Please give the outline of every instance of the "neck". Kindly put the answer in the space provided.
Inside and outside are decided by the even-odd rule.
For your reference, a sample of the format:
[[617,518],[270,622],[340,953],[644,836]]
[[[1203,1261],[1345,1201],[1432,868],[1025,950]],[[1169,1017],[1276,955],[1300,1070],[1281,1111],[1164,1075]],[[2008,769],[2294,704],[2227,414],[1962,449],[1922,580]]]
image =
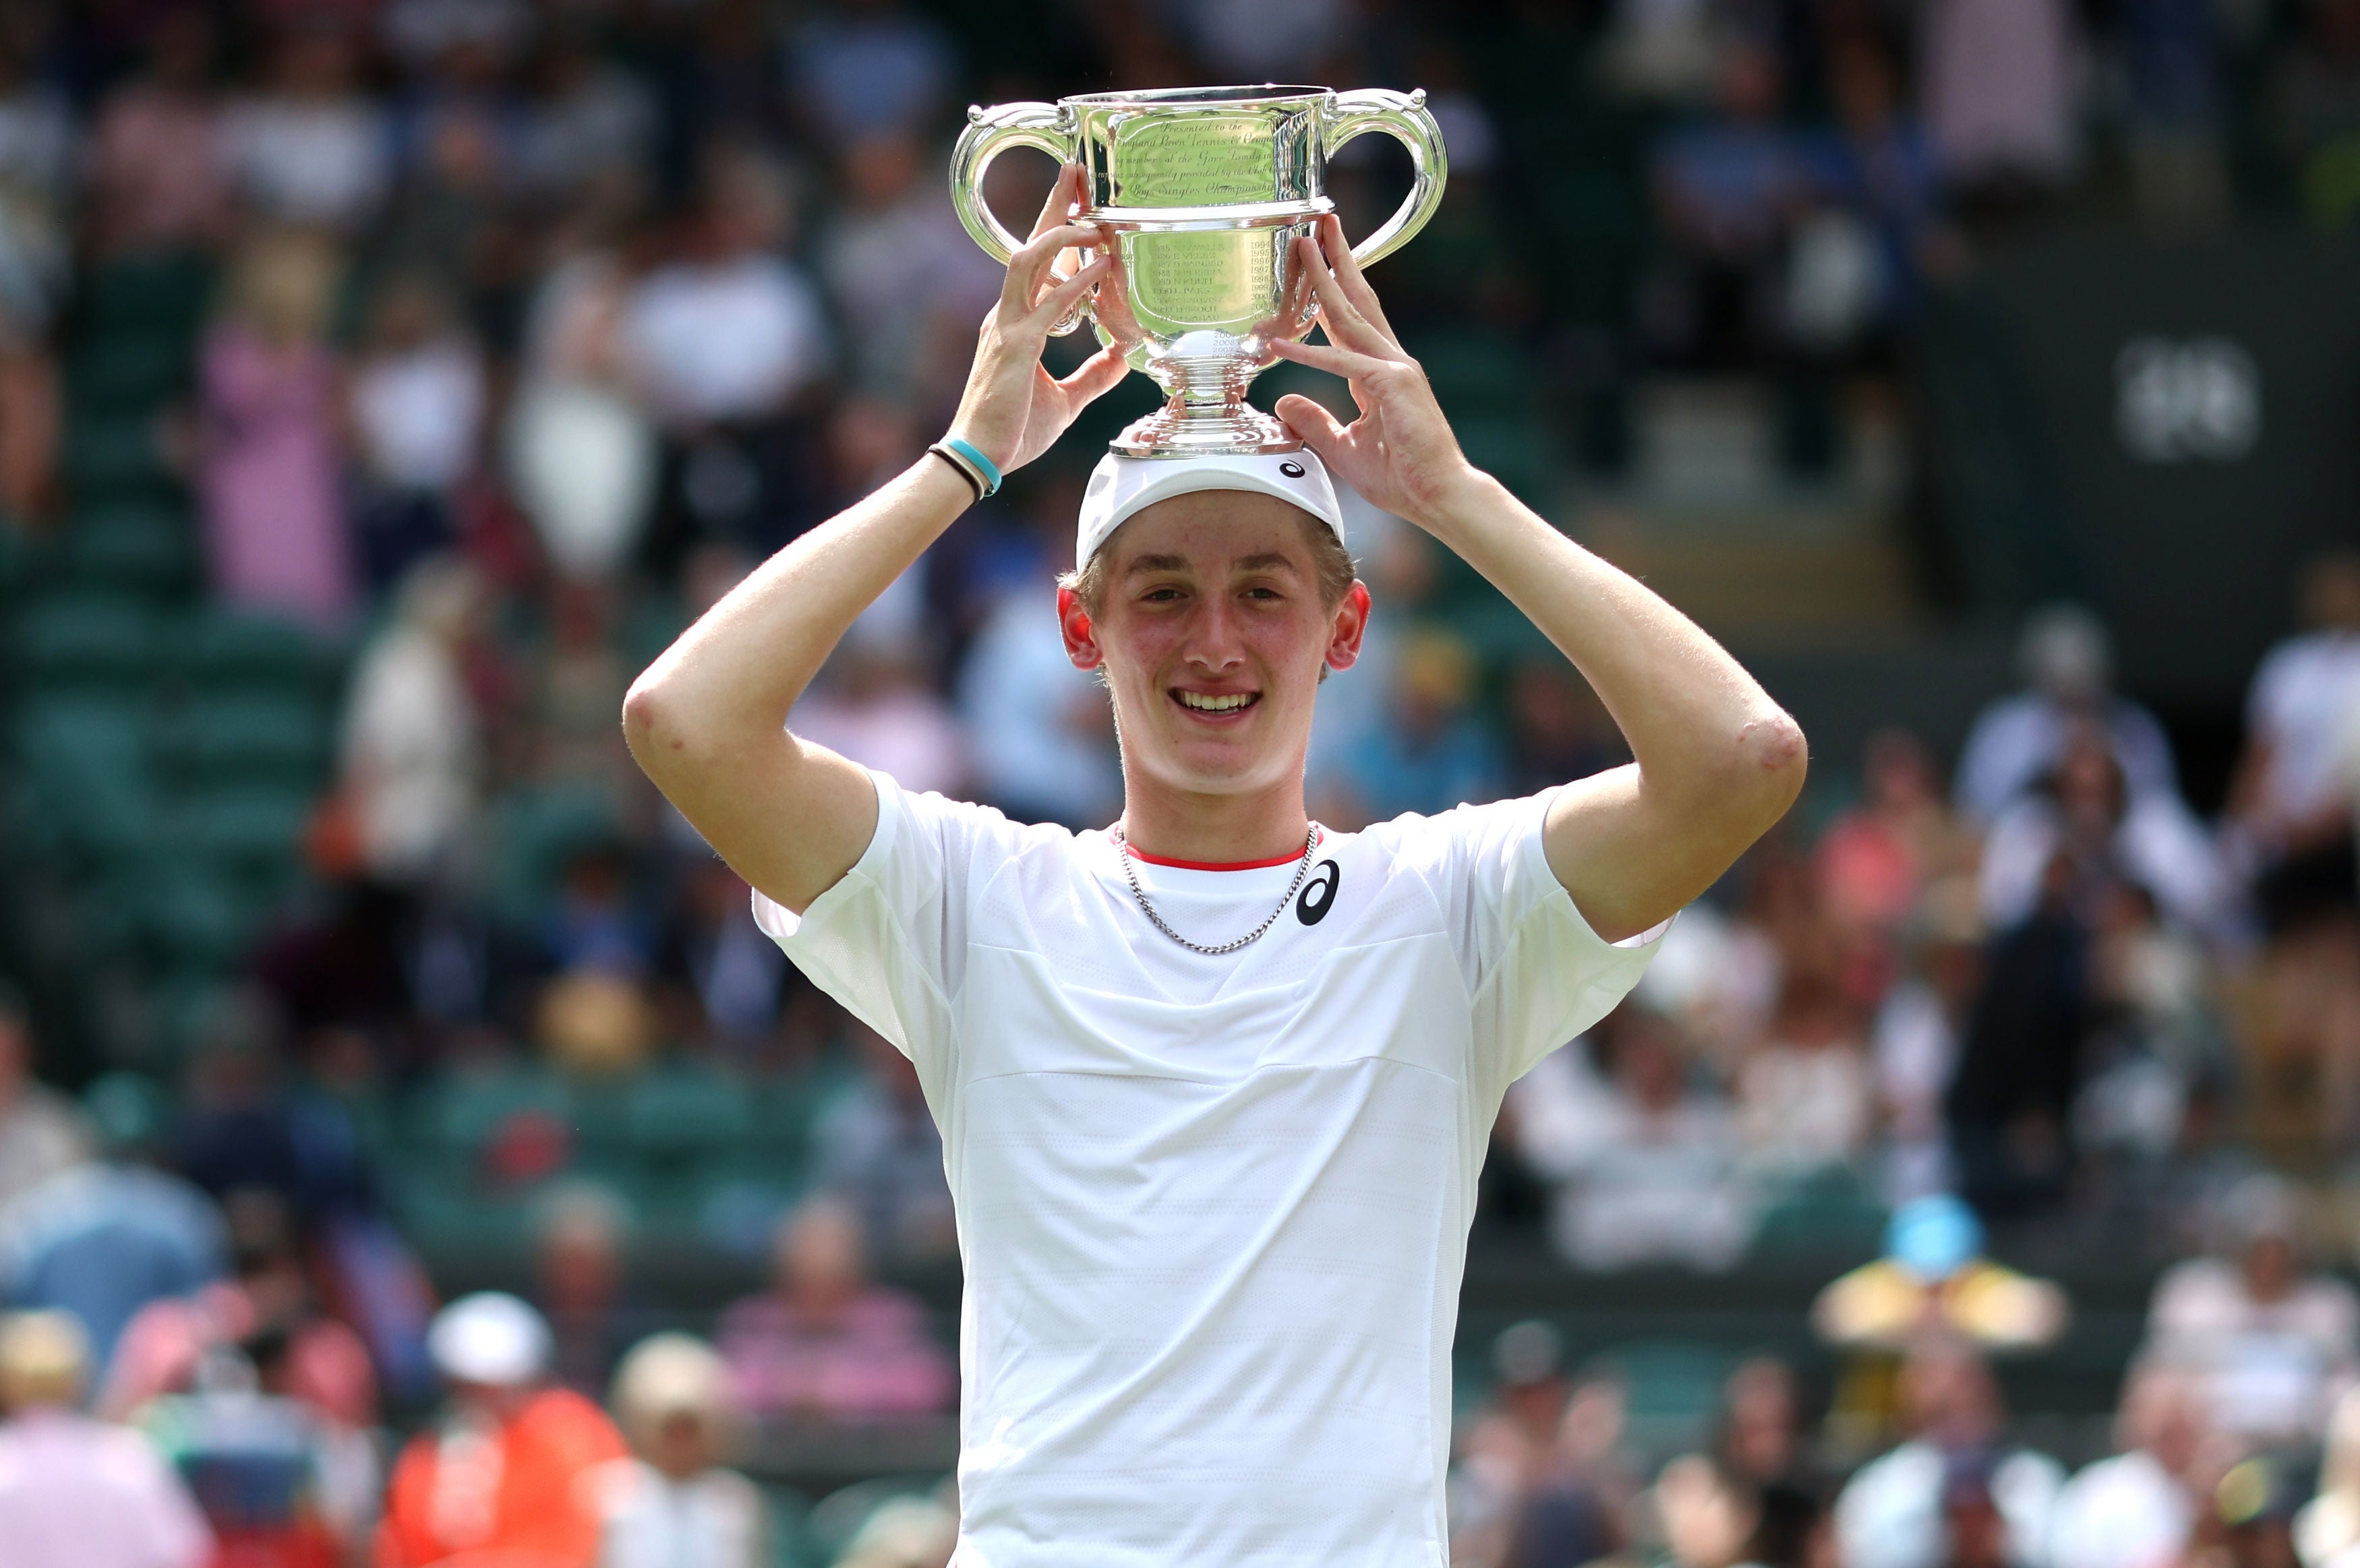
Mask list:
[[1126,759],[1123,833],[1126,842],[1140,852],[1164,859],[1220,866],[1258,861],[1300,854],[1309,828],[1300,772],[1262,789],[1242,793],[1208,794],[1175,789],[1138,776]]

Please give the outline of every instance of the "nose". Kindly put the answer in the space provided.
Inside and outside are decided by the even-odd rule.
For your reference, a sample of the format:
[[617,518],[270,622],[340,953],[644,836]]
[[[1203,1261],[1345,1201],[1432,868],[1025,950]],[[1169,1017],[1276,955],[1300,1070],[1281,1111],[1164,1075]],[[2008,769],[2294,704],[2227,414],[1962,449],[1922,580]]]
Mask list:
[[1192,616],[1182,656],[1191,667],[1208,675],[1218,675],[1245,663],[1246,652],[1235,607],[1226,595],[1215,594],[1201,599],[1196,613]]

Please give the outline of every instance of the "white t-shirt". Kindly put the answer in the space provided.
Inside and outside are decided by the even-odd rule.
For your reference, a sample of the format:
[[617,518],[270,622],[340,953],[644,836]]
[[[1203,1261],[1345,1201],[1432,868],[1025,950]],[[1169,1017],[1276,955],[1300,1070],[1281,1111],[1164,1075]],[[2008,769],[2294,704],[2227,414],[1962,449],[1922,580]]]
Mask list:
[[2254,678],[2247,702],[2248,730],[2270,747],[2270,760],[2262,784],[2269,804],[2287,817],[2309,817],[2338,803],[2347,792],[2346,750],[2355,720],[2360,720],[2360,635],[2322,630],[2282,641],[2264,659]]
[[[1509,1083],[1612,1007],[1644,969],[1655,936],[1611,946],[1590,931],[1544,859],[1545,795],[1324,836],[1305,887],[1262,940],[1235,954],[1200,957],[1153,929],[1133,899],[1109,835],[1015,824],[990,809],[907,792],[878,773],[879,826],[860,861],[799,919],[757,893],[756,918],[813,980],[912,1058],[943,1136],[967,1280],[962,1326],[961,1568],[1440,1567],[1448,1561],[1442,1487],[1449,1428],[1449,1356],[1466,1236],[1489,1132]],[[1202,943],[1241,936],[1276,907],[1295,870],[1292,862],[1229,871],[1133,863],[1165,920]]]

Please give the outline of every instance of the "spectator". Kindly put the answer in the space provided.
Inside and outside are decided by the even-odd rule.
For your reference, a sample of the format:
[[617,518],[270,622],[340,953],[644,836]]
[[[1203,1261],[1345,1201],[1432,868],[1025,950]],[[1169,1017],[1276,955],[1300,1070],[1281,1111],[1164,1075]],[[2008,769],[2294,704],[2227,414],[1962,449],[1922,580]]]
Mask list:
[[514,1297],[485,1291],[455,1301],[436,1315],[429,1347],[450,1394],[440,1423],[410,1440],[396,1463],[375,1547],[378,1568],[425,1568],[462,1553],[508,1554],[541,1568],[594,1568],[600,1549],[601,1521],[590,1472],[626,1454],[623,1440],[598,1408],[572,1390],[546,1386],[552,1348],[547,1325],[532,1309]]
[[764,158],[744,150],[716,148],[708,158],[702,196],[675,258],[654,268],[633,287],[623,314],[620,337],[632,373],[672,441],[671,510],[674,557],[694,540],[715,537],[764,557],[789,537],[811,506],[814,475],[806,432],[791,418],[795,399],[827,372],[831,350],[817,293],[802,271],[780,254],[790,217],[783,175]]
[[160,1087],[120,1073],[93,1084],[88,1096],[104,1141],[104,1157],[71,1166],[0,1207],[0,1299],[21,1308],[60,1310],[74,1319],[87,1336],[95,1367],[105,1367],[126,1326],[148,1302],[190,1294],[227,1272],[228,1239],[220,1213],[210,1198],[186,1180],[157,1168],[161,1132]]
[[1020,822],[1054,822],[1077,830],[1106,824],[1120,805],[1120,777],[1112,741],[1110,707],[1098,680],[1074,668],[1066,655],[1045,576],[1010,587],[988,613],[970,648],[956,685],[955,704],[966,731],[979,798]]
[[2173,791],[2133,791],[2103,732],[2086,722],[2067,728],[2052,771],[2036,789],[2018,796],[1995,817],[1985,843],[1980,877],[1983,918],[1994,929],[2006,930],[2029,919],[2051,876],[2062,876],[2067,901],[2085,924],[2092,923],[2111,890],[2127,884],[2148,892],[2177,929],[2195,935],[2217,931],[2226,911],[2219,864],[2208,834]]
[[1841,362],[1873,352],[1880,361],[1894,350],[1891,333],[1915,315],[1923,275],[1955,263],[1954,244],[1944,223],[1933,157],[1921,129],[1903,110],[1894,62],[1873,36],[1841,37],[1830,49],[1827,70],[1836,114],[1833,126],[1808,138],[1803,147],[1817,210],[1799,231],[1788,298],[1788,330],[1824,360]]
[[451,301],[431,278],[414,273],[394,276],[377,290],[364,347],[352,371],[348,403],[362,495],[356,518],[363,572],[373,590],[397,583],[416,561],[450,546],[456,533],[453,507],[457,490],[475,470],[486,396],[486,371],[478,347],[458,322]]
[[89,172],[91,230],[95,248],[109,256],[209,248],[227,235],[233,194],[225,174],[222,112],[211,78],[214,51],[212,22],[205,11],[172,11],[157,21],[148,43],[147,70],[107,95],[101,106],[92,140]]
[[1338,759],[1342,779],[1368,820],[1385,821],[1405,813],[1435,814],[1463,803],[1495,800],[1505,770],[1495,741],[1471,710],[1478,671],[1473,653],[1459,637],[1437,628],[1420,628],[1404,637],[1396,658],[1391,723],[1363,732],[1357,746]]
[[1734,1140],[1725,1110],[1696,1088],[1674,1028],[1667,1019],[1627,1001],[1592,1031],[1600,1065],[1592,1067],[1581,1040],[1553,1054],[1510,1089],[1509,1103],[1520,1158],[1556,1187],[1550,1215],[1551,1236],[1562,1256],[1584,1268],[1607,1269],[1662,1261],[1717,1270],[1734,1263],[1751,1238],[1754,1215],[1734,1172]]
[[850,143],[842,157],[845,209],[822,241],[818,268],[845,329],[848,381],[858,394],[901,406],[929,406],[956,393],[977,322],[996,299],[1001,275],[965,234],[933,181],[920,178],[930,169],[921,141],[906,133],[875,131]]
[[1874,1085],[1860,1021],[1829,973],[1797,964],[1786,973],[1766,1040],[1747,1054],[1737,1071],[1735,1085],[1736,1128],[1749,1161],[1760,1172],[1789,1177],[1851,1164],[1866,1152],[1874,1116]]
[[2302,1508],[2294,1520],[2293,1540],[2302,1568],[2347,1568],[2360,1544],[2360,1393],[2348,1391],[2337,1401],[2330,1424],[2315,1497]]
[[224,314],[208,333],[202,353],[203,453],[201,481],[208,550],[216,593],[235,606],[296,616],[322,630],[339,627],[354,605],[355,587],[343,510],[333,398],[335,366],[324,335],[339,270],[336,254],[316,236],[271,231],[250,241],[235,262]]
[[383,110],[358,89],[356,44],[347,21],[331,11],[293,8],[280,13],[281,33],[275,46],[270,89],[231,108],[224,131],[226,160],[239,193],[247,206],[263,219],[353,234],[373,216],[390,191],[393,174],[391,132]]
[[1783,352],[1783,333],[1775,313],[1785,239],[1808,191],[1808,169],[1779,117],[1784,86],[1777,60],[1767,49],[1740,44],[1726,50],[1719,69],[1718,100],[1713,115],[1667,135],[1652,156],[1652,178],[1661,229],[1672,248],[1649,292],[1650,327],[1671,358],[1684,366],[1718,370],[1760,368]]
[[735,1303],[724,1314],[717,1340],[740,1397],[754,1413],[830,1421],[859,1421],[933,1415],[944,1408],[955,1392],[953,1368],[928,1334],[923,1310],[913,1299],[869,1281],[858,1224],[849,1210],[830,1199],[811,1200],[782,1221],[776,1238],[771,1290]]
[[415,887],[435,875],[459,872],[466,864],[481,811],[482,735],[465,670],[469,645],[485,608],[486,587],[473,569],[453,557],[419,561],[401,583],[391,616],[360,656],[344,708],[339,784],[356,829],[361,864],[373,876],[393,885]]
[[143,1436],[132,1431],[81,1415],[77,1410],[88,1368],[88,1341],[71,1318],[58,1312],[21,1312],[0,1319],[0,1408],[8,1418],[0,1427],[0,1535],[11,1568],[202,1568],[212,1560],[214,1543],[188,1491]]
[[94,1150],[90,1127],[71,1101],[34,1077],[34,1044],[29,1018],[22,998],[0,982],[0,1208],[52,1176],[89,1160]]
[[2076,157],[2075,42],[2068,0],[1938,0],[1923,9],[1919,69],[1925,118],[1932,151],[1946,181],[1974,207],[2013,208],[2064,182]]
[[563,1186],[541,1202],[534,1256],[538,1302],[551,1329],[552,1380],[589,1397],[605,1390],[631,1332],[624,1290],[628,1222],[620,1203],[603,1188],[583,1181]]
[[[1507,696],[1507,795],[1519,797],[1628,763],[1629,751],[1592,689],[1562,659],[1537,658],[1520,662],[1510,674]],[[1362,659],[1354,667],[1357,671],[1367,664],[1367,643],[1364,637]]]
[[2183,1561],[2195,1538],[2201,1504],[2217,1484],[2218,1457],[2210,1443],[2202,1400],[2189,1377],[2160,1364],[2135,1367],[2125,1379],[2116,1426],[2117,1454],[2077,1472],[2058,1496],[2048,1557],[2049,1568],[2144,1568]]
[[956,1250],[956,1237],[940,1134],[912,1062],[874,1030],[854,1020],[847,1027],[860,1073],[821,1114],[814,1130],[814,1171],[821,1189],[847,1204],[858,1221],[869,1253],[899,1264],[922,1263],[945,1259]]
[[[1558,1430],[1567,1410],[1570,1388],[1562,1368],[1562,1336],[1546,1322],[1528,1319],[1501,1331],[1491,1345],[1492,1387],[1483,1405],[1470,1414],[1460,1437],[1452,1511],[1454,1563],[1484,1555],[1480,1543],[1486,1535],[1507,1533],[1533,1494],[1551,1479],[1556,1469]],[[1579,1560],[1602,1556],[1611,1540],[1601,1520],[1590,1543],[1598,1548]]]
[[1935,1336],[1918,1343],[1901,1370],[1900,1402],[1908,1441],[1858,1471],[1837,1498],[1833,1515],[1836,1550],[1846,1568],[1936,1568],[1944,1563],[1978,1568],[2016,1568],[2043,1563],[2056,1497],[2066,1477],[2054,1461],[2038,1453],[2002,1445],[2003,1411],[1988,1368],[1973,1351],[1955,1341]]
[[195,1390],[209,1359],[242,1345],[272,1340],[277,1391],[297,1399],[340,1430],[356,1433],[377,1423],[376,1375],[367,1350],[351,1327],[319,1312],[286,1203],[275,1194],[257,1190],[231,1194],[224,1205],[232,1239],[235,1276],[187,1296],[155,1301],[132,1320],[110,1360],[97,1409],[113,1419],[129,1420],[155,1398]]
[[1890,940],[1919,907],[1935,879],[1958,875],[1974,864],[1976,845],[1943,801],[1934,759],[1922,741],[1905,730],[1882,730],[1872,735],[1863,752],[1863,800],[1828,827],[1815,851],[1815,871],[1830,914],[1843,929]]
[[858,632],[844,640],[819,681],[797,704],[791,718],[796,734],[868,768],[889,774],[905,789],[950,793],[965,790],[967,778],[965,740],[947,704],[932,689],[910,651]]
[[2027,690],[1989,704],[1977,717],[1961,752],[1953,791],[1960,810],[1975,825],[1992,824],[2017,799],[2031,792],[2060,763],[2077,720],[2094,724],[2104,737],[2123,777],[2126,796],[2135,802],[2154,795],[2179,797],[2175,765],[2163,729],[2145,708],[2110,692],[2110,648],[2103,626],[2090,613],[2071,604],[2056,604],[2037,612],[2027,619],[2018,645],[2018,661]]
[[645,197],[658,129],[657,105],[645,85],[633,73],[602,59],[588,16],[562,13],[546,17],[540,49],[529,71],[532,89],[515,159],[517,176],[543,209],[574,219],[627,212]]
[[78,132],[71,106],[62,94],[38,78],[28,41],[18,29],[16,36],[0,36],[0,311],[38,331],[45,325],[68,288],[72,216],[69,205],[80,155]]
[[685,1004],[681,1036],[712,1041],[740,1062],[754,1057],[770,1039],[777,1028],[788,967],[781,951],[757,927],[751,913],[750,888],[724,863],[707,855],[690,863],[657,945],[656,972],[675,1004]]
[[788,64],[789,100],[810,115],[823,137],[842,146],[871,134],[923,137],[942,106],[957,64],[950,44],[937,25],[892,0],[845,0],[811,16],[793,39]]
[[504,435],[506,469],[519,504],[530,516],[551,562],[566,577],[592,580],[608,579],[627,562],[640,541],[655,495],[659,455],[654,428],[632,397],[621,332],[629,284],[620,262],[606,253],[587,249],[552,267],[534,295],[528,320],[521,381]]
[[2331,1276],[2303,1271],[2298,1200],[2293,1191],[2272,1177],[2254,1177],[2235,1192],[2228,1221],[2230,1253],[2192,1258],[2175,1265],[2158,1281],[2148,1315],[2145,1355],[2165,1365],[2188,1368],[2196,1380],[2209,1422],[2223,1437],[2252,1447],[2318,1441],[2335,1402],[2360,1372],[2360,1303],[2348,1285]]
[[1714,1450],[1716,1458],[1731,1475],[1759,1489],[1785,1484],[1816,1491],[1816,1478],[1808,1457],[1801,1388],[1793,1368],[1774,1356],[1755,1356],[1740,1362],[1725,1380]]
[[1930,1336],[1953,1339],[1997,1353],[2047,1347],[2062,1335],[2071,1318],[2069,1300],[2059,1285],[2018,1273],[1983,1256],[1983,1230],[1973,1211],[1955,1197],[1936,1193],[1896,1206],[1887,1225],[1883,1257],[1841,1275],[1823,1290],[1812,1306],[1812,1323],[1821,1338],[1834,1345],[1885,1353],[1903,1352]]
[[1879,1003],[1870,1027],[1870,1051],[1885,1135],[1885,1186],[1897,1202],[1949,1190],[1955,1177],[1945,1129],[1943,1105],[1983,977],[1983,928],[1972,889],[1961,877],[1930,888],[1908,942],[1900,975]]
[[642,1341],[625,1357],[616,1374],[612,1403],[618,1425],[631,1443],[635,1456],[615,1462],[598,1476],[604,1519],[598,1568],[637,1568],[660,1563],[669,1568],[759,1568],[768,1563],[764,1507],[759,1491],[726,1464],[739,1436],[738,1413],[726,1363],[705,1343],[683,1334],[661,1334]]
[[2353,178],[2360,151],[2360,0],[2322,0],[2309,8],[2307,32],[2279,60],[2265,102],[2275,149],[2294,179],[2308,216],[2322,228],[2344,227],[2360,207],[2360,181]]

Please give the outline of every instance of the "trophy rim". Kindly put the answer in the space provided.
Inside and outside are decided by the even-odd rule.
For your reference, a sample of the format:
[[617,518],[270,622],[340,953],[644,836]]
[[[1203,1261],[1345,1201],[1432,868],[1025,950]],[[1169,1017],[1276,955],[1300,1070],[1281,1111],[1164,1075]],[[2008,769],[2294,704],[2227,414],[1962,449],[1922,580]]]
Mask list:
[[1335,89],[1307,84],[1262,83],[1230,86],[1146,89],[1070,95],[1058,100],[1061,104],[1104,106],[1140,103],[1175,107],[1248,105],[1330,96]]

